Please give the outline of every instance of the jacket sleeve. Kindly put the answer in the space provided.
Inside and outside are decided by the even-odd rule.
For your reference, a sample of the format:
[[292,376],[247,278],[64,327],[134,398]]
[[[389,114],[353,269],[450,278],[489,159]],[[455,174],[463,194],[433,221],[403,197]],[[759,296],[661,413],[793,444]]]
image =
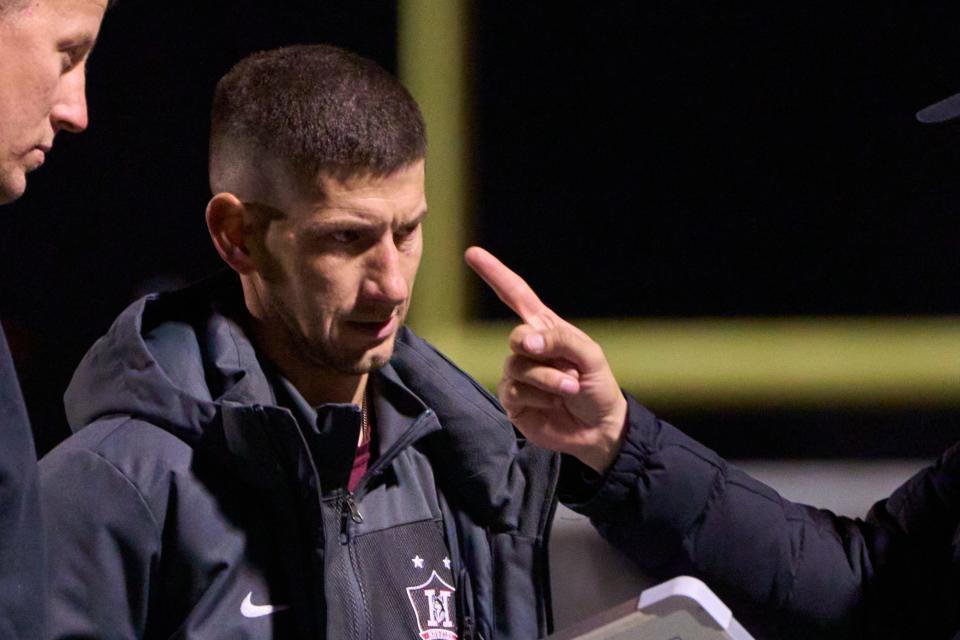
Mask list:
[[29,424],[12,367],[7,359],[4,338],[0,331],[0,638],[15,638],[27,640],[42,637],[45,599],[44,580],[45,563],[38,492],[38,480],[36,456]]
[[51,580],[48,629],[50,638],[130,639],[143,637],[148,613],[150,579],[159,557],[160,529],[145,501],[134,485],[104,457],[89,449],[60,447],[44,458],[40,464],[42,512],[47,526],[47,540]]
[[[702,578],[723,598],[751,631],[761,638],[857,638],[942,637],[935,634],[955,624],[956,587],[950,587],[951,541],[957,524],[956,457],[949,451],[941,463],[918,474],[888,500],[876,505],[866,521],[854,520],[786,500],[771,489],[726,462],[715,453],[664,422],[629,397],[628,426],[620,454],[603,477],[590,477],[588,470],[573,459],[564,459],[560,497],[572,508],[590,517],[602,536],[636,560],[643,569],[662,580],[684,573]],[[933,583],[953,590],[935,602],[918,597],[919,592],[937,592]],[[929,630],[935,635],[903,635],[905,628]],[[911,612],[908,617],[887,615],[904,608]]]

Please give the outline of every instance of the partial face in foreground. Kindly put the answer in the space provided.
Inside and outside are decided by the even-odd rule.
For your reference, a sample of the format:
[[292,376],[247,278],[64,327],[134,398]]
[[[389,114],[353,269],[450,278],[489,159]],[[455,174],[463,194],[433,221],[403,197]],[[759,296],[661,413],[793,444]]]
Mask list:
[[22,8],[14,8],[0,15],[0,203],[8,202],[22,195],[26,187],[26,174],[42,164],[53,143],[55,135],[61,130],[80,132],[87,127],[87,110],[85,96],[85,63],[95,41],[108,0],[32,0]]
[[420,160],[384,178],[358,176],[342,182],[323,178],[323,200],[291,195],[288,202],[272,204],[258,215],[273,215],[263,236],[262,255],[256,257],[260,267],[252,282],[263,322],[271,324],[270,333],[281,333],[297,355],[312,365],[337,374],[358,375],[386,365],[392,354],[396,333],[406,317],[422,250],[422,222],[427,212],[424,188],[424,162]]

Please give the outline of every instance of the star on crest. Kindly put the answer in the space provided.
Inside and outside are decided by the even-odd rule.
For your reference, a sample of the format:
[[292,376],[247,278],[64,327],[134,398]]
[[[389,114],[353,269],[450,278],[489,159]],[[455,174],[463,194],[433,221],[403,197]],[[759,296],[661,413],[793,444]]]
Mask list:
[[411,560],[415,568],[420,569],[424,568],[424,559],[417,555]]
[[443,558],[443,563],[446,569],[451,569],[451,560],[447,557]]

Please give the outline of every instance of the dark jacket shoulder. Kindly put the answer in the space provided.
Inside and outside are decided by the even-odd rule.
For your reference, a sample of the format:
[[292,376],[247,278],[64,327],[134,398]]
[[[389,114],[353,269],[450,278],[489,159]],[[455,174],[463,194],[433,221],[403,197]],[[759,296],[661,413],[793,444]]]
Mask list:
[[42,637],[45,605],[45,556],[42,544],[43,534],[39,505],[36,455],[31,428],[4,333],[0,326],[0,637],[32,639]]

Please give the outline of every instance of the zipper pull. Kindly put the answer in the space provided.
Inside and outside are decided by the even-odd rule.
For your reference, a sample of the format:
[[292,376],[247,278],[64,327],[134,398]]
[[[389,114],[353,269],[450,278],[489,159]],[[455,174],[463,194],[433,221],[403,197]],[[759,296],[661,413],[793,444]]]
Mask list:
[[349,543],[351,537],[350,532],[350,521],[359,524],[363,522],[363,517],[359,510],[353,493],[347,493],[340,505],[340,515],[341,525],[339,537],[341,544],[345,545]]
[[348,493],[345,500],[346,505],[349,510],[351,519],[354,523],[359,524],[363,522],[363,517],[356,503],[353,493]]

